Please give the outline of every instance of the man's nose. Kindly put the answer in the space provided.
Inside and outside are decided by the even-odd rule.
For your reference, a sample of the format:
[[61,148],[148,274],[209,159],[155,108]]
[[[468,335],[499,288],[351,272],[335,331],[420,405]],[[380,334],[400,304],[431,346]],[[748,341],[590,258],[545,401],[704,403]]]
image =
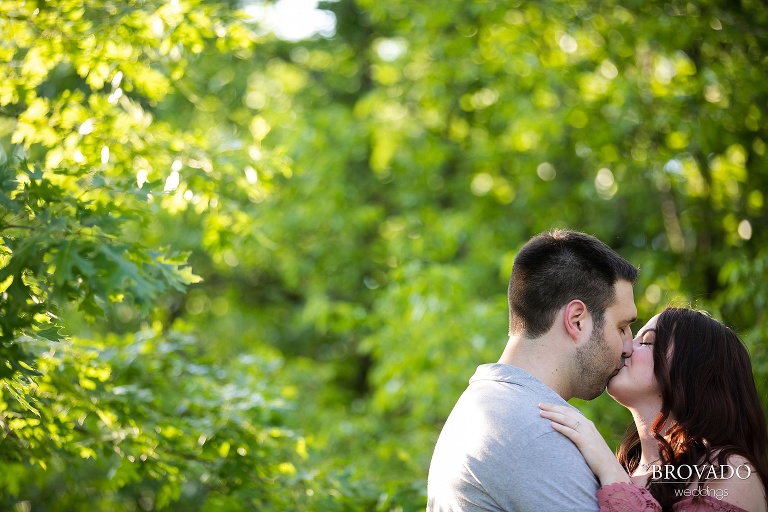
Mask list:
[[631,330],[630,332],[630,336],[624,340],[623,345],[622,357],[629,358],[632,354],[634,350],[634,340],[631,335]]

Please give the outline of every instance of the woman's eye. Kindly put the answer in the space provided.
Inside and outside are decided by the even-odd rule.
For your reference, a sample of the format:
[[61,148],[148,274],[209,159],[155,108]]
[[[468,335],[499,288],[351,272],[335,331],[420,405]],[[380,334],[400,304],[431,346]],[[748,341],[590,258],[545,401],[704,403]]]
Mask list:
[[653,346],[651,342],[640,342],[639,345]]

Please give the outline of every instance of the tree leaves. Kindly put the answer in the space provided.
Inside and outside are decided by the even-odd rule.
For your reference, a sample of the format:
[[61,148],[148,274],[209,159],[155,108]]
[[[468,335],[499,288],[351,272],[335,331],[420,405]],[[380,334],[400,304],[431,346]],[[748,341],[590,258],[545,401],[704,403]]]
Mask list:
[[[98,496],[103,508],[381,510],[423,509],[426,469],[440,425],[476,365],[496,359],[506,338],[506,282],[516,250],[532,233],[569,226],[598,236],[642,268],[635,297],[642,317],[670,302],[694,303],[745,333],[762,390],[768,374],[764,310],[766,157],[765,10],[746,4],[519,2],[325,2],[336,18],[336,35],[293,42],[277,40],[257,26],[258,21],[217,2],[115,2],[58,0],[40,5],[13,1],[0,2],[0,258],[0,376],[7,383],[0,409],[5,458],[47,465],[50,470],[14,463],[0,482],[13,497],[44,500],[50,490],[59,508],[84,509]],[[584,405],[615,438],[628,420],[616,404],[605,400]],[[83,325],[83,317],[104,317],[97,325]],[[196,334],[183,342],[178,331]]]
[[[286,427],[276,412],[286,407],[279,388],[271,384],[274,364],[267,355],[233,359],[226,366],[203,364],[194,360],[195,349],[191,339],[175,332],[163,337],[146,331],[125,339],[110,339],[110,348],[89,346],[81,342],[66,341],[58,345],[38,344],[37,348],[48,348],[39,359],[43,376],[35,384],[39,418],[27,417],[12,404],[4,404],[8,428],[4,435],[4,458],[25,461],[37,457],[50,463],[56,473],[62,465],[68,467],[69,491],[58,496],[57,503],[76,511],[92,505],[82,498],[88,493],[76,483],[83,482],[112,507],[119,507],[149,493],[158,511],[176,508],[198,509],[223,498],[228,504],[246,504],[255,509],[305,501],[303,480],[297,478],[287,486],[283,480],[287,467],[301,465],[303,438]],[[25,489],[44,496],[61,484],[54,478],[45,478],[34,465],[15,465],[0,477],[0,503],[9,507],[21,491],[16,479],[25,474]],[[7,385],[22,405],[28,390]]]
[[[0,270],[0,282],[11,281],[5,292],[11,300],[3,302],[2,339],[8,345],[21,335],[51,339],[62,326],[56,321],[61,308],[70,304],[80,305],[90,314],[101,313],[110,303],[122,300],[122,296],[131,296],[137,304],[150,305],[170,287],[179,291],[199,280],[186,265],[186,256],[146,249],[141,244],[122,242],[122,235],[128,224],[137,222],[141,216],[139,202],[128,195],[119,203],[106,207],[91,199],[83,199],[89,187],[92,191],[100,188],[109,195],[121,194],[120,188],[114,185],[64,173],[44,174],[40,167],[21,162],[17,170],[6,164],[1,169],[7,187],[6,201],[11,207],[0,219],[5,262]],[[79,197],[72,195],[72,188],[84,191]],[[9,179],[14,171],[20,173],[16,180]]]

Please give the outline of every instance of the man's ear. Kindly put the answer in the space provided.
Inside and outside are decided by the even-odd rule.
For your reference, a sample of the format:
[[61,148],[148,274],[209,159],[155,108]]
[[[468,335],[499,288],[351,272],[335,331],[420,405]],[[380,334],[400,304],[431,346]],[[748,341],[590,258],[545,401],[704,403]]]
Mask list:
[[569,336],[575,341],[579,341],[586,332],[588,327],[589,314],[586,306],[581,300],[572,300],[564,307],[564,327]]

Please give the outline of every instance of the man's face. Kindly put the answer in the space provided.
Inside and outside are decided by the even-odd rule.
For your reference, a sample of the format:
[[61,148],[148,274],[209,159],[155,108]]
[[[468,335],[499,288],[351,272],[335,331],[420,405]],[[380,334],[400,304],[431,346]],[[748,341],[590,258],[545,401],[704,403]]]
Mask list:
[[605,310],[602,328],[593,328],[589,341],[576,355],[576,361],[581,379],[576,397],[588,400],[593,399],[600,395],[605,389],[609,380],[624,366],[624,359],[632,354],[632,334],[630,324],[636,319],[637,311],[634,303],[632,286],[629,282],[621,280],[615,284],[616,300]]

